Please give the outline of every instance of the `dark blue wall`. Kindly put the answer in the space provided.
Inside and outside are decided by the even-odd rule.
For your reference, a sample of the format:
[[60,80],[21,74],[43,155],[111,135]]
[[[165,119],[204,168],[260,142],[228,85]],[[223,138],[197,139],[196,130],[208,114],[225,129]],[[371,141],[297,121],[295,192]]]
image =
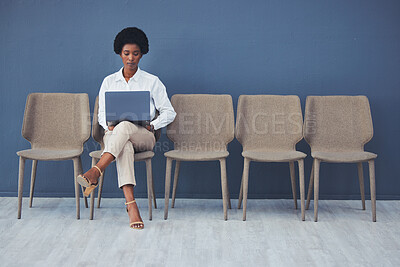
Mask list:
[[[142,58],[141,68],[160,77],[166,86],[170,96],[179,93],[197,93],[232,94],[236,110],[237,97],[242,94],[298,94],[304,106],[306,95],[361,94],[369,96],[374,123],[375,137],[365,148],[379,155],[376,164],[377,194],[379,199],[400,199],[399,163],[400,79],[400,2],[396,0],[362,0],[264,1],[210,1],[161,0],[135,1],[18,1],[2,0],[0,4],[0,52],[1,136],[2,148],[0,186],[0,196],[15,196],[17,191],[18,159],[15,152],[30,147],[20,134],[26,97],[30,92],[52,92],[89,93],[91,109],[103,78],[121,68],[121,60],[113,51],[113,40],[117,32],[128,26],[138,26],[146,32],[150,41],[150,53]],[[220,174],[217,162],[203,163],[182,163],[178,195],[184,197],[220,197]],[[251,163],[249,197],[290,197],[291,193],[288,164]],[[320,192],[322,198],[360,198],[355,164],[322,164]],[[73,162],[39,162],[36,193],[42,196],[73,196]],[[239,188],[243,163],[240,144],[235,139],[229,146],[230,155],[227,162],[230,193],[236,199]],[[165,171],[163,152],[172,146],[164,135],[153,163],[156,192],[159,197],[163,196]],[[123,196],[117,186],[115,164],[107,170],[104,192],[105,196]],[[139,162],[137,169],[137,196],[145,196],[144,165]],[[96,149],[96,143],[91,138],[85,145],[83,164],[85,171],[90,165],[89,152]],[[29,191],[29,174],[31,164],[28,160],[25,176],[25,192]],[[308,184],[311,161],[309,156],[306,161],[306,183]],[[310,149],[302,140],[297,148],[309,154]],[[369,192],[368,171],[365,165],[367,194]]]

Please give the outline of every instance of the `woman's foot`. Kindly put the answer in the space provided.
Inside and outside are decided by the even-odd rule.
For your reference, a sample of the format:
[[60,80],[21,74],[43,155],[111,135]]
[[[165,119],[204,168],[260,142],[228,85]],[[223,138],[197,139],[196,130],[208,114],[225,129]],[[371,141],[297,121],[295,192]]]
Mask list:
[[98,183],[98,180],[101,175],[100,171],[97,168],[93,167],[90,169],[85,173],[84,172],[83,176],[88,179],[90,184],[95,185]]
[[131,227],[135,229],[143,229],[144,227],[144,225],[137,205],[136,202],[132,202],[134,203],[127,204],[127,208],[130,224]]
[[82,175],[78,175],[76,178],[76,182],[82,186],[86,188],[83,194],[85,197],[89,196],[94,189],[98,186],[98,179],[102,174],[102,172],[100,168],[96,166],[94,166],[84,174]]

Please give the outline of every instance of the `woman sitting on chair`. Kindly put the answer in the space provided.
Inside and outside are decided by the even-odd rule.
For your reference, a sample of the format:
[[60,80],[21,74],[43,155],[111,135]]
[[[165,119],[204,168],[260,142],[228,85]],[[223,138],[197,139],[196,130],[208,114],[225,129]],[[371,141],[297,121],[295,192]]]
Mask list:
[[[116,163],[119,187],[122,188],[126,201],[127,209],[130,221],[130,226],[135,229],[143,229],[144,225],[139,212],[134,196],[134,187],[136,184],[134,172],[134,152],[148,151],[153,149],[156,141],[154,131],[166,126],[174,120],[176,114],[167,96],[166,88],[159,78],[140,69],[138,65],[143,55],[148,53],[149,49],[148,40],[144,32],[136,27],[130,27],[124,29],[118,33],[114,41],[114,50],[121,58],[124,66],[119,71],[108,76],[104,79],[99,92],[99,103],[98,120],[100,125],[105,129],[104,142],[105,147],[101,157],[97,164],[85,173],[77,177],[78,183],[86,188],[84,195],[88,195],[98,186],[98,180],[105,168],[115,159]],[[105,91],[149,91],[151,96],[150,105],[150,114],[153,119],[157,109],[160,115],[148,125],[144,127],[125,121],[121,122],[115,126],[107,125],[105,113]]]

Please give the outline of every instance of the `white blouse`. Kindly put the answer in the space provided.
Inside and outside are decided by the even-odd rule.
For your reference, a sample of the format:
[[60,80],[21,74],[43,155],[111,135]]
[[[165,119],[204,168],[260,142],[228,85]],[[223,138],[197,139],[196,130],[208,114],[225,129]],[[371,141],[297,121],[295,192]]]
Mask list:
[[159,116],[151,122],[155,130],[166,126],[174,120],[176,114],[170,102],[164,85],[157,76],[153,75],[138,68],[137,72],[132,76],[127,83],[122,73],[123,69],[122,67],[119,71],[108,76],[104,79],[99,92],[99,102],[98,119],[99,123],[104,129],[108,130],[105,114],[105,92],[110,91],[149,91],[151,96],[150,107],[150,111],[151,119],[155,117],[156,108],[159,112]]

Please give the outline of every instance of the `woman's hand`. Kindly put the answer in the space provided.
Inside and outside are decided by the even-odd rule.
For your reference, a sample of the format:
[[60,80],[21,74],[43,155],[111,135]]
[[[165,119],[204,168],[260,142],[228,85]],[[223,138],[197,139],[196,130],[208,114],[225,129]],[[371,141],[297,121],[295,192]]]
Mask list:
[[115,126],[108,126],[108,130],[110,131],[114,131],[113,130]]
[[148,124],[148,126],[147,124],[145,128],[149,131],[153,133],[154,133],[155,129],[154,131],[154,126],[152,124]]

